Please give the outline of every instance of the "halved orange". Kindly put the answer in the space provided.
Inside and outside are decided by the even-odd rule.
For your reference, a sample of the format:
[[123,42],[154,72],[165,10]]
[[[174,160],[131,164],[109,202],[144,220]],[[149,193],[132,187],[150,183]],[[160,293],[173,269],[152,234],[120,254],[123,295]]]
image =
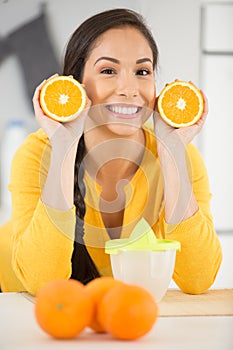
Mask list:
[[68,122],[74,120],[82,112],[85,107],[86,103],[86,94],[84,89],[80,83],[75,79],[69,76],[57,76],[48,80],[42,87],[40,95],[40,104],[42,109],[47,116],[60,122]]
[[172,126],[177,128],[189,126],[195,124],[201,117],[203,112],[204,106],[204,102],[203,97],[199,89],[191,83],[184,81],[179,80],[171,83],[164,87],[159,96],[158,101],[158,110],[161,116],[166,123]]

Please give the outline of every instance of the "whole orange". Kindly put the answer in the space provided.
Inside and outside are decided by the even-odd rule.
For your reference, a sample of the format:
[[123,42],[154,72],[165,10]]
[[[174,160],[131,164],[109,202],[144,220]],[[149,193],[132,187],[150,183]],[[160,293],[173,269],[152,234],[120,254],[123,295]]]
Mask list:
[[106,331],[116,338],[124,340],[133,340],[142,337],[150,331],[158,318],[158,305],[153,296],[146,290],[142,287],[126,284],[111,288],[104,296],[98,306],[97,316],[100,323]]
[[35,307],[34,309],[37,322],[44,331],[55,338],[61,338],[65,339],[72,338],[79,334],[90,322],[93,316],[93,305],[85,290],[84,285],[77,281],[72,279],[66,280],[60,279],[62,280],[53,280],[44,285],[38,292],[35,299]]
[[95,331],[100,333],[104,333],[106,331],[103,327],[99,322],[96,316],[97,308],[103,297],[110,289],[118,285],[122,285],[124,283],[111,277],[106,277],[108,276],[104,277],[97,278],[88,283],[85,287],[86,291],[88,295],[91,299],[93,303],[94,307],[94,315],[89,325],[89,327]]

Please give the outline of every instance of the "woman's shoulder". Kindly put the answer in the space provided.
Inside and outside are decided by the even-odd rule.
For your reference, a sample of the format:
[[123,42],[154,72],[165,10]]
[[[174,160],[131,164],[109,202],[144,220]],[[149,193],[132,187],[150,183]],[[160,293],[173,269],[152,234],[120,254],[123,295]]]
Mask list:
[[29,134],[24,141],[19,147],[15,153],[12,160],[11,173],[11,178],[9,188],[12,191],[17,188],[21,188],[23,185],[27,186],[28,184],[38,180],[35,174],[41,170],[42,168],[47,169],[48,167],[49,158],[51,146],[50,147],[49,141],[43,130],[40,129],[37,131]]
[[192,159],[203,161],[203,158],[201,152],[198,147],[199,146],[197,146],[193,143],[189,143],[186,148],[186,151],[189,156],[193,158]]
[[186,150],[186,160],[188,168],[188,169],[192,171],[193,177],[193,178],[197,179],[206,178],[208,177],[208,173],[204,158],[201,151],[198,147],[198,146],[192,143],[191,143],[187,145]]
[[25,140],[25,143],[33,143],[44,144],[44,145],[49,143],[48,137],[47,136],[42,128],[41,128],[36,131],[29,134]]
[[14,158],[22,158],[26,157],[30,154],[35,156],[37,157],[41,157],[41,154],[44,152],[45,148],[49,150],[51,148],[49,140],[43,129],[42,130],[41,128],[36,131],[29,134],[21,145],[16,152]]
[[36,131],[29,134],[24,141],[22,145],[22,146],[27,147],[31,147],[32,145],[38,147],[45,147],[43,146],[49,145],[49,140],[47,136],[42,128],[41,128]]

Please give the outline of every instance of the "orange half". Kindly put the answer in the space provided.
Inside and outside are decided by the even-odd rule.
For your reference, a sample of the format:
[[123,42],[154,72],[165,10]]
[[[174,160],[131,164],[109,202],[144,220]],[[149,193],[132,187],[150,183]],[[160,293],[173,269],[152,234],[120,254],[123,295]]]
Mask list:
[[86,103],[86,94],[84,89],[80,83],[75,79],[71,77],[67,76],[57,76],[48,80],[42,87],[40,95],[40,104],[43,111],[47,116],[51,118],[60,122],[68,122],[74,120],[82,112],[85,107]]
[[203,113],[204,106],[204,102],[203,97],[199,89],[192,84],[188,82],[182,81],[176,81],[171,83],[164,87],[159,96],[158,101],[158,110],[161,116],[166,123],[172,126],[177,128],[189,126],[195,124],[201,117]]

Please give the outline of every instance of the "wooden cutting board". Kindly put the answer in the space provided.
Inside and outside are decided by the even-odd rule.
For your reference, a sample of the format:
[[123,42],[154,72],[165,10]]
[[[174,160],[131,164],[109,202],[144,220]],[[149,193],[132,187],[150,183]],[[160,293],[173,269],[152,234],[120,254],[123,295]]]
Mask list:
[[186,294],[178,290],[168,290],[166,294],[162,300],[159,304],[160,316],[164,317],[169,316],[231,316],[233,315],[233,289],[225,289],[221,290],[210,290],[200,295],[196,295]]
[[[196,295],[186,294],[179,290],[168,290],[161,302],[159,302],[159,314],[161,317],[174,316],[233,316],[233,289],[224,289],[220,290],[210,290],[200,295]],[[36,298],[27,293],[20,293],[27,299],[34,303]]]

